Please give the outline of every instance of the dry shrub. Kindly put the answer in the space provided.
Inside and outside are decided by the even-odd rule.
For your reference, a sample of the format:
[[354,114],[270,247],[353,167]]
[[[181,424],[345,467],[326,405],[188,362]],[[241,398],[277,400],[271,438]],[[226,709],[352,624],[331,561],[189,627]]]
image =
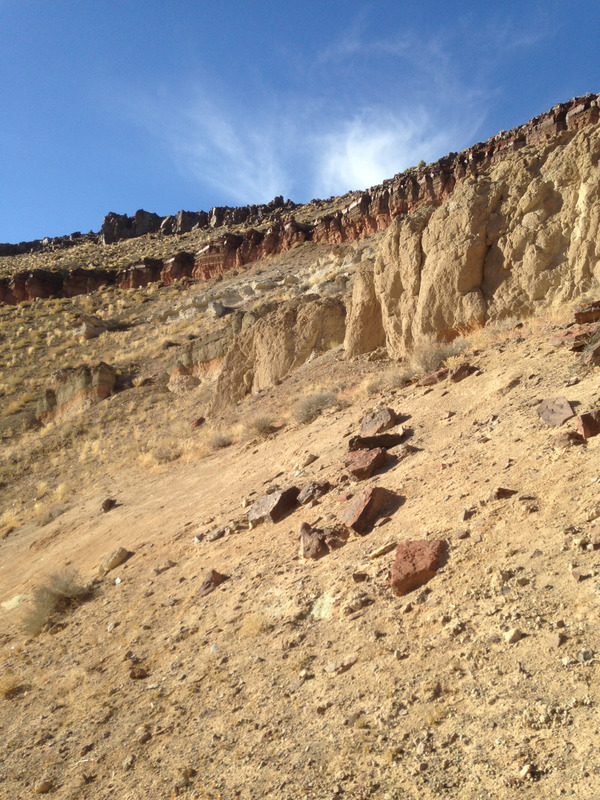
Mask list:
[[426,335],[419,339],[414,345],[409,357],[409,366],[414,370],[415,374],[422,374],[430,372],[440,368],[445,361],[452,356],[458,355],[468,347],[468,341],[462,337],[458,337],[451,342],[444,342],[438,341],[435,335]]
[[268,415],[259,415],[249,418],[245,423],[245,430],[249,435],[264,438],[274,432],[274,420],[272,416]]
[[394,389],[402,388],[409,383],[415,375],[415,370],[408,366],[390,369],[376,376],[369,378],[366,383],[365,388],[366,394],[370,396]]
[[324,410],[337,404],[337,395],[332,392],[315,392],[299,399],[294,405],[292,411],[293,416],[296,421],[301,424],[308,424],[318,417]]
[[226,448],[233,444],[233,440],[232,436],[222,431],[215,431],[207,437],[207,444],[211,450],[216,450]]
[[0,696],[7,700],[15,698],[26,691],[28,687],[17,677],[11,669],[8,669],[5,675],[0,680]]
[[50,624],[54,618],[63,614],[70,608],[74,607],[90,597],[91,589],[79,583],[77,572],[66,569],[58,573],[54,573],[48,578],[48,582],[34,589],[31,602],[23,618],[22,624],[24,632],[30,636],[36,636]]

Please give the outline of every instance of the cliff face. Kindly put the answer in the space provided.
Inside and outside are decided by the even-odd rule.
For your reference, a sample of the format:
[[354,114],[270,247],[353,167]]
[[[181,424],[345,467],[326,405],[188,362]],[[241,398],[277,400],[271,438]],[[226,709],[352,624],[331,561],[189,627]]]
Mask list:
[[[534,163],[545,160],[547,152],[567,150],[581,131],[593,138],[597,133],[600,110],[597,95],[588,95],[557,106],[526,124],[477,144],[458,154],[451,154],[422,169],[411,169],[363,193],[345,208],[332,214],[318,214],[318,201],[313,223],[299,223],[290,213],[297,207],[279,197],[267,205],[238,208],[215,208],[208,212],[183,212],[165,219],[141,210],[133,217],[108,214],[98,239],[107,243],[160,230],[166,235],[198,228],[215,228],[244,224],[248,226],[242,233],[223,232],[194,253],[179,252],[165,260],[145,259],[118,273],[80,269],[66,274],[41,270],[20,273],[0,281],[0,302],[15,303],[39,297],[70,296],[109,284],[131,288],[159,280],[170,282],[186,277],[202,281],[273,254],[283,252],[304,241],[335,244],[356,240],[384,230],[397,220],[405,221],[400,233],[395,225],[403,253],[411,251],[410,262],[419,261],[422,233],[426,243],[435,240],[437,227],[454,228],[456,236],[476,237],[478,243],[452,241],[453,255],[447,250],[440,256],[445,263],[453,263],[463,253],[469,264],[466,271],[471,277],[461,279],[461,301],[464,308],[448,326],[450,330],[463,323],[463,317],[473,321],[487,315],[487,301],[478,296],[464,297],[477,288],[485,295],[495,283],[505,283],[498,266],[491,268],[500,248],[503,260],[521,253],[516,245],[514,254],[502,241],[487,259],[485,287],[480,282],[485,241],[497,242],[492,224],[500,226],[508,197],[528,190],[529,184],[537,179]],[[550,189],[540,188],[531,200],[534,208],[552,202],[551,193],[556,203],[561,202],[563,183],[550,180]],[[513,176],[509,172],[523,161],[516,156],[526,153],[531,165]],[[548,241],[536,244],[551,262],[557,260]],[[455,209],[462,220],[468,212],[476,215],[468,224],[453,219]],[[482,220],[494,215],[494,222],[482,233]],[[21,248],[25,245],[1,245],[0,255],[5,254],[2,248]],[[447,278],[441,278],[433,292],[440,291]],[[429,222],[436,207],[441,215]],[[504,187],[499,195],[495,188],[498,182]],[[476,192],[471,200],[467,199],[470,191]],[[419,248],[411,239],[416,234]],[[528,251],[527,264],[534,256]],[[65,237],[71,246],[74,237]]]
[[492,320],[527,313],[544,304],[567,300],[588,290],[600,277],[600,245],[598,238],[600,215],[600,138],[597,126],[587,126],[577,133],[566,131],[533,146],[522,147],[498,160],[480,175],[465,176],[442,205],[428,204],[405,217],[398,217],[391,226],[373,264],[362,269],[356,280],[346,335],[346,350],[351,356],[385,344],[395,357],[401,357],[417,338],[430,333],[447,339]]

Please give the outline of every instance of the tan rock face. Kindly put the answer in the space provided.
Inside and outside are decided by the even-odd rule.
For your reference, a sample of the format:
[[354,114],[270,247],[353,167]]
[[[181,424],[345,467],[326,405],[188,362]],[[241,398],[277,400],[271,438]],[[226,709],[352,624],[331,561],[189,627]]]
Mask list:
[[39,419],[44,422],[78,413],[93,404],[107,398],[114,390],[117,378],[114,368],[103,362],[93,366],[84,365],[77,368],[60,370],[52,374],[52,385],[46,391],[39,405]]
[[323,352],[343,340],[345,328],[345,306],[341,300],[333,298],[305,299],[285,304],[256,322],[252,327],[238,334],[224,359],[215,392],[214,411],[229,402],[236,402],[248,394],[273,386],[289,372],[304,363],[313,352]]
[[492,320],[510,316],[520,316],[550,303],[574,298],[600,277],[600,248],[597,235],[600,217],[600,135],[596,125],[577,131],[565,131],[534,151],[528,147],[509,154],[482,174],[464,178],[440,206],[422,206],[410,216],[395,219],[380,247],[372,269],[363,268],[355,283],[345,342],[349,357],[385,343],[392,357],[401,357],[421,336],[432,333],[447,339]]

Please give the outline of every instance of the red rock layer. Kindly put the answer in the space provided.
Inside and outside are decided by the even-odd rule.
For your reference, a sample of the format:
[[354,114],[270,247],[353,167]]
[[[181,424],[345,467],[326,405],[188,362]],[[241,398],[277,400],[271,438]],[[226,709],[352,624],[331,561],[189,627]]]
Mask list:
[[[314,224],[300,224],[292,217],[285,222],[275,220],[265,232],[250,228],[241,234],[225,233],[207,243],[194,254],[179,252],[164,261],[146,258],[120,273],[79,269],[65,275],[41,269],[18,273],[10,278],[0,279],[0,302],[13,304],[32,299],[56,296],[71,296],[96,290],[103,285],[114,285],[124,288],[137,288],[159,280],[169,283],[187,277],[197,280],[206,280],[270,255],[285,252],[298,243],[309,241],[337,244],[367,237],[387,228],[395,217],[408,214],[423,204],[440,204],[451,194],[458,183],[469,176],[475,176],[522,147],[541,143],[568,131],[576,132],[600,120],[599,95],[590,94],[555,106],[546,113],[511,131],[503,131],[485,143],[478,143],[458,154],[453,153],[424,168],[408,170],[363,193],[341,211],[321,216]],[[263,217],[250,211],[260,207],[246,207],[239,209],[213,209],[201,219],[207,226],[217,227],[228,222],[245,220],[250,223]],[[279,202],[273,209],[264,207],[270,213],[288,209]],[[7,245],[2,247],[14,248],[22,245]]]

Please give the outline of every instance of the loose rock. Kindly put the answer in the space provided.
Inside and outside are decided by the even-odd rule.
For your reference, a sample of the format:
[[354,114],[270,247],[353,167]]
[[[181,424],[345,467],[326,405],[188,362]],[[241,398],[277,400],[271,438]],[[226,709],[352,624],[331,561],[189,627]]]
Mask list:
[[433,578],[442,564],[447,548],[447,543],[443,540],[419,540],[405,542],[398,545],[396,549],[396,557],[391,569],[391,587],[394,594],[398,596],[404,595],[414,589],[424,585]]
[[120,546],[103,560],[99,568],[99,575],[102,576],[127,561],[134,553]]
[[370,477],[378,469],[384,465],[388,457],[387,451],[382,447],[377,448],[353,451],[349,453],[345,461],[345,466],[350,474],[359,480],[364,480]]
[[380,410],[371,412],[361,419],[359,432],[361,436],[371,436],[382,433],[395,425],[397,421],[397,414],[390,408],[384,408]]
[[571,405],[565,397],[557,397],[543,400],[538,407],[537,412],[543,422],[550,427],[558,427],[575,415]]
[[289,487],[288,489],[275,491],[260,498],[250,507],[247,513],[249,522],[255,525],[267,521],[275,523],[280,521],[292,510],[296,507],[299,491],[298,487]]
[[390,508],[398,498],[392,491],[375,486],[367,489],[354,498],[342,516],[340,522],[347,527],[351,528],[360,534],[365,534],[371,531],[376,520],[382,513]]

